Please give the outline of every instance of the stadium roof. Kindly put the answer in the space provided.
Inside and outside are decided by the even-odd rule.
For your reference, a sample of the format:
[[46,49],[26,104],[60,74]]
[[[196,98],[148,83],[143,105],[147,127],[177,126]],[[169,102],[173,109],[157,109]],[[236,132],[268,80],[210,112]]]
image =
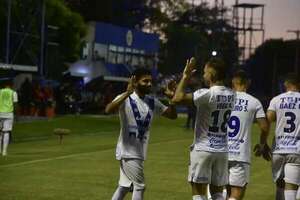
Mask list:
[[8,64],[4,63],[0,63],[0,69],[9,70],[21,71],[32,72],[37,72],[38,70],[37,66],[21,65]]

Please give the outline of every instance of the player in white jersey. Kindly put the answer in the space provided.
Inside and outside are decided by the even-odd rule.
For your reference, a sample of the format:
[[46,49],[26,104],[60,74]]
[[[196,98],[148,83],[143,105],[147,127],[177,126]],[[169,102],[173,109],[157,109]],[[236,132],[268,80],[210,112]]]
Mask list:
[[256,146],[257,154],[262,153],[264,158],[267,160],[271,160],[270,149],[267,143],[267,139],[269,131],[269,127],[263,107],[259,100],[246,92],[251,82],[245,72],[240,70],[233,75],[232,84],[233,88],[236,92],[236,96],[235,105],[228,123],[228,130],[229,166],[228,170],[229,176],[229,183],[227,187],[227,195],[230,200],[242,200],[248,183],[250,174],[251,136],[252,125],[255,120],[256,121],[261,131],[260,144]]
[[119,110],[119,114],[121,127],[120,134],[116,150],[116,159],[120,161],[120,174],[119,185],[114,194],[111,200],[122,200],[133,186],[133,191],[132,200],[142,200],[145,187],[143,166],[146,155],[149,138],[151,123],[154,115],[158,114],[171,119],[176,119],[177,115],[176,110],[174,105],[170,105],[169,107],[164,106],[159,100],[152,96],[148,95],[150,93],[152,85],[152,80],[151,71],[143,68],[138,68],[133,74],[126,91],[118,96],[110,103],[106,106],[106,113],[110,113]]
[[276,200],[295,200],[297,191],[300,184],[300,95],[298,86],[299,82],[299,77],[293,74],[289,74],[284,81],[286,92],[274,97],[271,101],[267,113],[267,117],[270,122],[276,121],[276,126],[275,135],[272,152],[273,153],[272,162],[272,168],[274,183],[275,181],[277,186],[276,195]]
[[192,189],[193,200],[206,200],[206,189],[208,184],[211,184],[210,191],[211,191],[213,200],[223,200],[222,192],[223,188],[228,182],[228,165],[227,128],[227,123],[234,105],[235,93],[230,89],[224,86],[224,82],[226,71],[225,64],[219,59],[213,59],[205,64],[203,77],[209,89],[200,89],[192,93],[186,93],[185,88],[195,69],[195,59],[193,58],[187,61],[183,74],[172,101],[177,104],[195,105],[197,109],[194,141],[191,147],[189,171],[188,181],[191,183]]

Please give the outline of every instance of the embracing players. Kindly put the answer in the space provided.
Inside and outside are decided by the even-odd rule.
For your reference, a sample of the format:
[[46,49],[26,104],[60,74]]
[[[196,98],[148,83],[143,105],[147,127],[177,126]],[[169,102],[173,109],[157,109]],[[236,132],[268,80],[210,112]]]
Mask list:
[[210,184],[211,195],[213,200],[224,200],[222,193],[224,186],[228,184],[228,162],[227,129],[227,123],[234,105],[235,96],[235,92],[224,86],[226,71],[225,63],[219,59],[213,59],[207,62],[203,71],[204,72],[203,77],[209,89],[201,89],[197,90],[193,93],[186,93],[185,89],[188,81],[191,77],[195,69],[196,62],[194,58],[190,58],[187,62],[181,79],[178,85],[174,96],[172,100],[176,104],[195,105],[197,109],[194,141],[191,147],[190,157],[189,174],[188,179],[191,184],[193,200],[206,200],[207,185]]
[[229,183],[227,187],[227,195],[230,200],[240,200],[243,198],[248,182],[249,182],[250,170],[251,142],[251,131],[253,122],[256,121],[261,131],[260,144],[255,146],[256,154],[258,155],[262,154],[266,160],[271,160],[270,149],[267,144],[267,139],[269,131],[269,127],[263,107],[259,100],[246,92],[250,84],[250,80],[244,71],[238,71],[233,75],[232,84],[233,89],[236,91],[236,96],[235,105],[228,123],[228,128],[229,166]]

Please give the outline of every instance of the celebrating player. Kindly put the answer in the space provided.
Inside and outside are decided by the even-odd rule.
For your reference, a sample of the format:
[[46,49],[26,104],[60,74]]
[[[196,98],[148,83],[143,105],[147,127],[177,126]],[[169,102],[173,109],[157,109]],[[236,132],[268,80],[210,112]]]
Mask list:
[[[149,131],[151,124],[154,115],[158,114],[171,119],[176,119],[177,117],[175,106],[171,105],[168,107],[164,106],[159,100],[149,95],[152,85],[152,80],[151,71],[140,67],[139,69],[135,70],[130,80],[126,91],[118,96],[110,103],[106,106],[106,112],[109,113],[119,110],[119,114],[121,126],[120,134],[116,150],[116,157],[120,162],[120,174],[119,185],[114,194],[111,200],[122,200],[129,191],[131,186],[133,186],[133,191],[132,200],[142,200],[145,187],[144,176],[144,171],[143,171],[150,131]],[[169,87],[167,93],[168,94],[172,93]]]
[[269,131],[269,127],[264,110],[260,101],[246,92],[250,84],[250,80],[244,71],[238,71],[233,75],[232,84],[233,88],[236,92],[235,106],[231,114],[228,124],[228,130],[229,166],[229,184],[227,187],[227,195],[230,200],[242,200],[249,180],[250,172],[251,139],[251,134],[252,124],[256,119],[261,131],[260,144],[256,146],[255,150],[258,155],[262,153],[263,157],[267,160],[271,160],[270,149],[267,144],[267,139]]
[[195,105],[197,108],[194,143],[191,147],[189,173],[188,179],[192,187],[193,200],[206,200],[206,189],[208,184],[211,184],[211,195],[213,200],[223,200],[222,192],[223,188],[228,182],[228,157],[227,134],[227,123],[234,105],[235,95],[234,91],[224,86],[224,82],[226,71],[225,65],[221,59],[213,59],[205,64],[203,77],[209,89],[200,89],[192,93],[186,93],[185,90],[187,83],[195,70],[195,66],[196,62],[194,58],[190,58],[187,62],[181,79],[172,100],[175,104]]
[[273,153],[272,160],[272,166],[273,178],[277,185],[276,194],[276,200],[295,200],[297,191],[300,184],[300,95],[298,86],[299,82],[299,77],[294,74],[289,74],[284,81],[286,92],[275,97],[271,101],[267,113],[267,117],[270,122],[276,121],[275,137],[272,152]]

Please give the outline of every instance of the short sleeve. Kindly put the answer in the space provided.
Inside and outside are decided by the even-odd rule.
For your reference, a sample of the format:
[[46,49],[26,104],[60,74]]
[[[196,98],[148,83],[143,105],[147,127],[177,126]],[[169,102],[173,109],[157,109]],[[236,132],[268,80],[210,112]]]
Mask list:
[[268,110],[272,111],[276,111],[276,97],[272,99],[269,105]]
[[256,119],[261,118],[265,118],[266,116],[262,105],[260,101],[257,100],[256,103],[256,116],[255,117]]
[[198,107],[202,104],[206,103],[208,101],[209,97],[209,90],[207,89],[200,89],[196,91],[193,94],[193,101],[195,106]]
[[[120,103],[119,110],[121,110],[125,108],[125,103],[126,99],[121,105]],[[119,98],[120,98],[122,94],[120,94],[116,96],[113,100],[114,101],[115,101]]]
[[16,92],[13,92],[13,101],[14,103],[18,102],[18,96]]
[[166,106],[157,99],[155,97],[154,102],[154,113],[158,115],[160,115],[166,110],[167,110],[168,107]]

